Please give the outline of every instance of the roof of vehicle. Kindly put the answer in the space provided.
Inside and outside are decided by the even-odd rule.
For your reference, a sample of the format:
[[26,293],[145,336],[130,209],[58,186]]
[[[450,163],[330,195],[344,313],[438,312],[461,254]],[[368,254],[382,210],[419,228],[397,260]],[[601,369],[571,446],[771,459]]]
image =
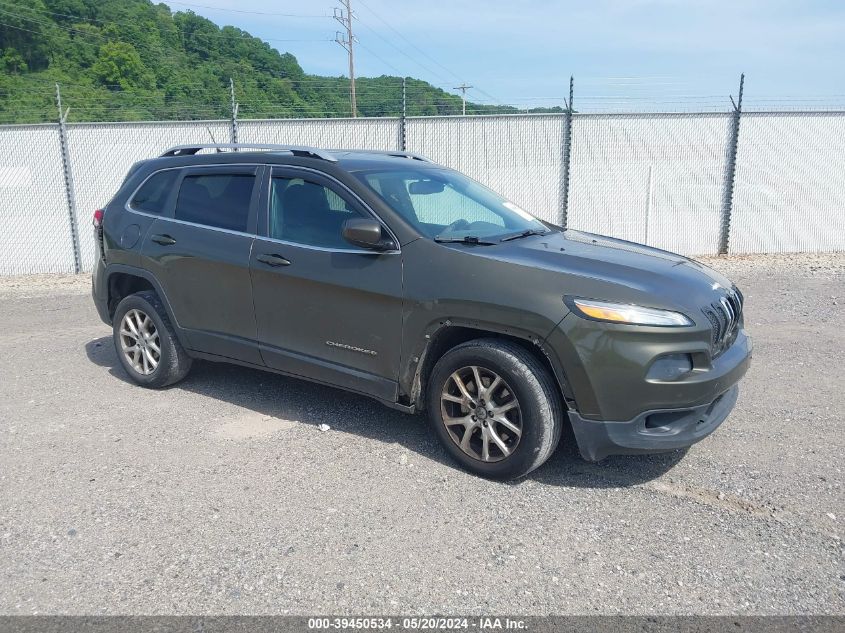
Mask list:
[[291,145],[252,144],[238,144],[186,145],[173,147],[164,152],[156,161],[168,162],[173,161],[175,166],[198,164],[255,162],[279,164],[315,165],[322,163],[324,167],[335,166],[347,171],[383,168],[399,168],[412,164],[416,167],[439,167],[434,163],[421,155],[397,150],[323,149],[306,146]]
[[380,168],[388,167],[393,168],[402,168],[407,166],[417,168],[433,168],[442,167],[429,159],[419,155],[400,151],[339,150],[331,150],[330,153],[336,157],[339,165],[345,169],[352,171],[363,169]]

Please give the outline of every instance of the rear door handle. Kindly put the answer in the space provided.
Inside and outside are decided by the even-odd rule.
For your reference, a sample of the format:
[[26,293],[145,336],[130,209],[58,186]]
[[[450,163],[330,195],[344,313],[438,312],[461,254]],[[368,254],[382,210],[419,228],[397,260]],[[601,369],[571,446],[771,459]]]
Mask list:
[[282,256],[277,254],[261,254],[256,257],[257,261],[261,262],[274,267],[291,265],[290,261]]
[[153,235],[150,239],[155,242],[161,245],[173,245],[177,241],[168,235]]

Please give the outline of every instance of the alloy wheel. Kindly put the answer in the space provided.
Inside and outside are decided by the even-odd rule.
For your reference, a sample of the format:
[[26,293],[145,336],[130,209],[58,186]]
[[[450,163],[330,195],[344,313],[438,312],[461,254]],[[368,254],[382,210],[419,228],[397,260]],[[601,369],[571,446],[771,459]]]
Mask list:
[[161,352],[159,334],[151,317],[139,309],[131,309],[124,316],[120,324],[119,335],[121,346],[121,350],[129,364],[136,372],[142,375],[149,375],[155,372],[161,359]]
[[516,448],[522,435],[522,419],[520,405],[513,391],[501,376],[489,369],[478,366],[466,366],[452,373],[446,381],[441,394],[441,417],[450,437],[463,452],[473,458],[485,462],[497,462],[509,457]]

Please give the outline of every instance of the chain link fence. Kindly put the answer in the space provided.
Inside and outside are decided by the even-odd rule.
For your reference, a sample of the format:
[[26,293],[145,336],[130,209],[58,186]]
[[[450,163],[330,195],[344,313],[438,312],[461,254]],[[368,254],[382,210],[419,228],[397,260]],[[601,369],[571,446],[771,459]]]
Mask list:
[[741,120],[730,242],[731,252],[748,253],[807,251],[845,251],[845,113],[791,112],[787,113],[743,113]]
[[298,145],[308,145],[316,147],[340,149],[349,148],[384,150],[396,150],[401,144],[401,120],[397,118],[365,119],[336,119],[254,120],[238,121],[238,142],[267,143]]
[[228,142],[231,129],[228,122],[214,121],[193,121],[168,123],[87,123],[67,124],[68,148],[69,160],[73,175],[73,196],[76,208],[76,219],[78,227],[80,260],[82,270],[90,270],[93,265],[96,250],[90,223],[93,211],[106,205],[119,187],[132,164],[140,160],[159,155],[171,146],[199,142]]
[[64,178],[60,138],[57,124],[0,126],[0,275],[35,273],[56,273],[75,272],[74,248],[70,226],[70,216]]
[[573,120],[570,198],[568,226],[688,254],[713,254],[717,252],[722,211],[722,200],[728,151],[730,114],[667,114],[657,115],[632,114],[628,115],[576,115]]
[[[470,175],[546,221],[639,242],[690,255],[718,254],[721,229],[728,227],[728,253],[845,250],[845,112],[742,113],[737,137],[733,137],[732,114],[544,114],[363,119],[332,119],[93,123],[0,126],[0,275],[89,270],[94,263],[95,247],[89,224],[92,212],[109,201],[133,162],[158,155],[172,145],[210,142],[275,143],[416,152]],[[75,248],[70,218],[75,218],[79,243]],[[729,186],[733,161],[736,165],[732,195]],[[62,160],[61,134],[65,134],[66,162]]]

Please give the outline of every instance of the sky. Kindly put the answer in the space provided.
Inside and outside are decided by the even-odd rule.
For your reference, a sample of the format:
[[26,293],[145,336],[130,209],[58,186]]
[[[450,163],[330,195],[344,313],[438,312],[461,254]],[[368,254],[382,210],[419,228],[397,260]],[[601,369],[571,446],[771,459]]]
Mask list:
[[[726,110],[730,107],[729,95],[737,95],[740,74],[745,72],[745,107],[776,109],[845,107],[845,0],[483,0],[353,0],[357,76],[404,75],[422,79],[457,94],[454,88],[464,82],[472,87],[466,96],[476,102],[524,107],[561,105],[568,94],[570,74],[575,77],[575,108],[583,111],[655,109],[694,111]],[[266,40],[277,49],[294,54],[306,72],[321,75],[348,75],[346,52],[333,40],[341,25],[331,17],[340,2],[329,0],[193,0],[184,2],[165,1],[174,10],[191,10],[221,25],[232,24]]]

